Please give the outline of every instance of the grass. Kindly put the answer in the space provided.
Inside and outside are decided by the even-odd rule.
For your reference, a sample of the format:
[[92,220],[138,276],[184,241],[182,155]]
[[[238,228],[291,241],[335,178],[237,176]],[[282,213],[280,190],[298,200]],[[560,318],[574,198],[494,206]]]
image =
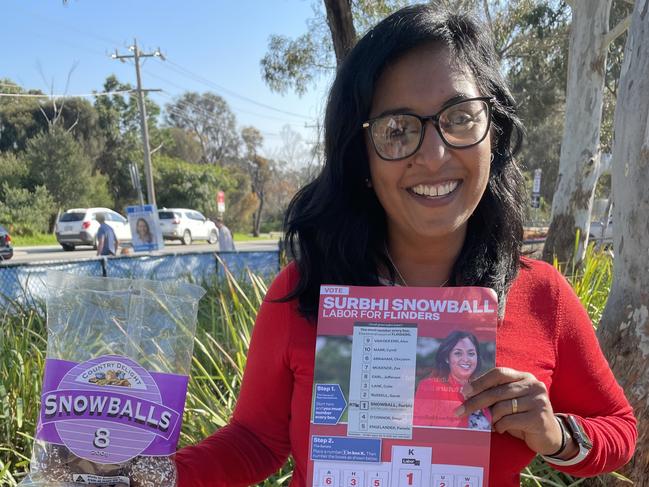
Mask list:
[[235,242],[246,241],[267,240],[271,240],[278,241],[282,233],[278,231],[278,232],[261,233],[259,237],[253,237],[253,235],[249,233],[237,232],[233,233],[233,239]]
[[[12,235],[12,242],[15,247],[55,245],[59,245],[54,234],[37,234],[32,236],[16,236]],[[275,232],[263,233],[258,237],[253,237],[252,234],[240,232],[234,232],[233,237],[234,241],[238,242],[245,241],[254,241],[273,240],[277,241],[281,237],[281,232]]]
[[4,472],[4,476],[0,474],[0,485],[14,485],[21,477],[28,466],[31,449],[32,435],[34,435],[39,407],[39,400],[46,345],[44,320],[35,310],[20,309],[18,315],[4,314],[1,318],[3,332],[0,336],[0,472]]
[[12,235],[12,242],[15,247],[55,245],[59,245],[54,234],[36,234],[31,236],[22,236]]
[[[179,446],[197,443],[228,422],[236,402],[244,370],[251,331],[257,311],[266,292],[266,282],[251,274],[245,283],[239,282],[229,276],[225,282],[209,285],[207,294],[200,302],[192,367]],[[45,350],[45,326],[41,311],[19,309],[14,315],[0,314],[3,330],[0,336],[0,485],[15,486],[25,474],[28,466],[39,403],[39,398]],[[570,267],[564,270],[595,324],[599,321],[610,288],[612,263],[610,255],[593,247],[589,248],[582,268]],[[584,482],[555,471],[537,457],[522,473],[521,485],[527,487],[553,486],[558,487],[574,486]],[[293,466],[289,462],[275,475],[259,485],[265,487],[288,486]]]

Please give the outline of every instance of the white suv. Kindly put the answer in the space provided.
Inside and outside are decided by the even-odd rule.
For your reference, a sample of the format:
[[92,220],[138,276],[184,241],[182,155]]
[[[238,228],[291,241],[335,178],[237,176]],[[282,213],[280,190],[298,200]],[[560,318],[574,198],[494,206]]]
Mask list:
[[114,231],[119,242],[131,241],[131,234],[128,220],[118,213],[108,208],[94,207],[96,208],[81,208],[71,209],[62,214],[56,224],[55,228],[55,232],[57,240],[65,251],[70,251],[74,250],[76,245],[89,245],[96,249],[97,243],[96,235],[100,225],[96,220],[97,213],[104,213],[105,217],[105,223],[109,225]]
[[172,208],[170,209],[164,208],[158,211],[160,225],[164,240],[179,240],[185,245],[191,244],[193,240],[207,240],[208,243],[213,244],[217,243],[218,239],[218,230],[214,222],[208,219],[201,213],[192,209]]

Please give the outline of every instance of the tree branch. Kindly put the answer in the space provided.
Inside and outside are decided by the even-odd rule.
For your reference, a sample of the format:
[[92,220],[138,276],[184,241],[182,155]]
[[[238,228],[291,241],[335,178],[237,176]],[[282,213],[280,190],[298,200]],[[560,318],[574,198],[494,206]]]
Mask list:
[[617,24],[614,28],[609,30],[605,35],[603,39],[603,46],[606,48],[620,36],[627,31],[631,23],[632,14],[630,14]]
[[483,0],[483,8],[487,22],[488,25],[493,36],[494,33],[493,24],[491,16],[489,9],[488,0]]
[[498,53],[501,59],[503,59],[506,53],[514,47],[515,47],[519,45],[523,42],[523,39],[517,38],[511,42],[500,50]]
[[66,132],[71,133],[74,128],[75,128],[79,121],[79,115],[77,112],[77,117],[74,123],[68,128]]

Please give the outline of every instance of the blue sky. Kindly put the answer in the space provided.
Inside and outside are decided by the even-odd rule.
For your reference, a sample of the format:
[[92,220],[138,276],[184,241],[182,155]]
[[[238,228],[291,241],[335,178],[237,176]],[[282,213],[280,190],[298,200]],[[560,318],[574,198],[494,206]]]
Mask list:
[[[159,46],[170,62],[150,58],[143,66],[142,76],[144,88],[162,88],[164,93],[151,95],[161,106],[184,91],[212,91],[226,98],[237,118],[239,126],[253,125],[261,130],[265,137],[265,148],[268,155],[282,143],[278,135],[283,125],[288,124],[310,142],[314,137],[313,129],[305,128],[305,124],[313,125],[323,112],[325,98],[330,79],[323,79],[302,98],[292,93],[281,95],[271,92],[262,80],[259,62],[266,51],[270,34],[282,34],[294,38],[307,31],[307,19],[314,17],[312,2],[308,0],[179,0],[70,0],[65,6],[61,0],[3,0],[0,39],[3,50],[0,60],[0,78],[9,78],[27,88],[41,89],[47,93],[64,93],[69,70],[75,65],[66,93],[79,94],[100,90],[106,77],[113,73],[122,81],[135,84],[135,71],[132,63],[121,63],[110,58],[116,47],[124,55],[135,36],[142,50],[153,51]],[[277,109],[301,115],[295,116],[269,109],[240,98],[236,94]],[[192,73],[187,77],[179,67]]]

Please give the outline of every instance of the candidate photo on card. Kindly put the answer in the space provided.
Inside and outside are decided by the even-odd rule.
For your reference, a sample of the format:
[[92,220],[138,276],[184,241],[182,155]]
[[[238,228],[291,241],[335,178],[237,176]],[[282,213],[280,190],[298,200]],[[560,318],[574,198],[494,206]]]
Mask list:
[[491,430],[491,416],[488,409],[478,411],[467,417],[458,417],[453,413],[464,401],[462,386],[493,366],[493,344],[489,342],[480,343],[474,334],[468,331],[454,330],[442,339],[428,338],[420,338],[417,369],[418,382],[415,393],[413,419],[413,426],[428,426]]

